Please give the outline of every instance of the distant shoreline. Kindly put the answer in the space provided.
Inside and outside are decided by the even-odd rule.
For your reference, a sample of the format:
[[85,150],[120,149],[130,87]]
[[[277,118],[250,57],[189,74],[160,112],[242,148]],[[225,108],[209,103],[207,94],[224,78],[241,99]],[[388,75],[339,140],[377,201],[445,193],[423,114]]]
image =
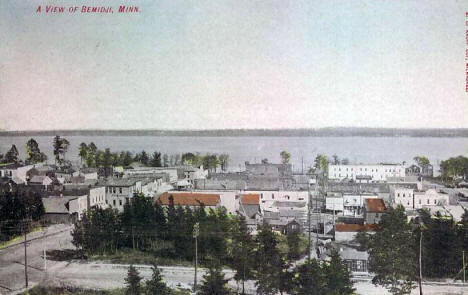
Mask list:
[[468,137],[468,128],[459,128],[453,129],[445,128],[411,129],[389,128],[364,128],[350,127],[348,128],[340,127],[334,128],[298,129],[224,129],[202,130],[150,130],[146,129],[134,130],[59,130],[27,131],[0,131],[0,137],[5,136],[53,136],[57,135],[64,136],[170,136],[203,137],[244,137],[253,136],[276,137]]

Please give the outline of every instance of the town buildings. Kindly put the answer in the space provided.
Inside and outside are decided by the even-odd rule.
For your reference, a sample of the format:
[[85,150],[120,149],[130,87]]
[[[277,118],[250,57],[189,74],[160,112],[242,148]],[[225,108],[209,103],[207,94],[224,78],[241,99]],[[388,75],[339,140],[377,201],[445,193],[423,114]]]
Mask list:
[[357,182],[362,182],[366,183],[373,182],[386,182],[388,177],[405,177],[405,167],[400,164],[388,164],[382,163],[380,164],[371,164],[367,165],[363,164],[347,165],[339,164],[335,165],[331,164],[328,167],[328,178],[331,180],[337,180],[341,181],[346,180]]

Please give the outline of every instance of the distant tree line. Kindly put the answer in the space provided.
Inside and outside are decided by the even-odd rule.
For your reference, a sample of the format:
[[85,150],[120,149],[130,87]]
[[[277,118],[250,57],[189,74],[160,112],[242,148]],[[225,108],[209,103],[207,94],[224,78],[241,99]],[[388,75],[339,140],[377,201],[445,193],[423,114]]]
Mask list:
[[440,162],[440,166],[442,179],[446,181],[452,181],[458,178],[462,178],[466,179],[468,176],[468,158],[461,155],[457,157],[452,157],[446,160]]
[[29,224],[35,221],[39,221],[45,212],[42,200],[39,194],[35,193],[12,191],[6,191],[0,195],[0,241],[5,241],[30,230]]
[[[152,253],[157,257],[179,259],[193,262],[195,253],[193,231],[195,223],[199,223],[198,254],[200,263],[212,267],[205,281],[222,289],[224,278],[220,272],[220,265],[227,265],[236,271],[235,280],[242,282],[251,279],[257,280],[258,294],[271,294],[291,292],[306,294],[311,287],[318,288],[317,294],[352,294],[352,286],[346,266],[336,253],[330,263],[320,263],[314,260],[306,262],[305,267],[292,267],[292,263],[306,254],[306,248],[301,246],[301,234],[294,234],[286,238],[282,235],[272,231],[271,227],[267,225],[259,226],[257,236],[252,236],[249,232],[244,218],[228,214],[224,208],[208,209],[202,205],[195,208],[176,206],[170,196],[170,205],[165,208],[142,196],[135,196],[130,204],[126,204],[122,213],[112,209],[92,209],[86,212],[81,221],[76,221],[72,235],[74,244],[87,255],[110,254],[129,248]],[[199,293],[202,294],[228,294],[222,293]],[[212,290],[212,286],[204,290]],[[338,276],[340,281],[335,282]],[[316,276],[308,279],[312,275]]]
[[101,168],[116,166],[128,166],[135,162],[139,163],[143,166],[156,167],[164,167],[184,165],[192,165],[197,167],[202,165],[208,170],[216,172],[218,167],[225,171],[228,167],[229,156],[226,154],[216,155],[218,154],[208,154],[202,155],[198,153],[185,153],[181,155],[178,154],[174,155],[162,154],[161,152],[155,151],[151,154],[149,154],[144,150],[139,153],[133,154],[129,151],[113,152],[108,148],[101,150],[92,142],[88,144],[82,142],[79,147],[79,156],[82,163],[88,167]]

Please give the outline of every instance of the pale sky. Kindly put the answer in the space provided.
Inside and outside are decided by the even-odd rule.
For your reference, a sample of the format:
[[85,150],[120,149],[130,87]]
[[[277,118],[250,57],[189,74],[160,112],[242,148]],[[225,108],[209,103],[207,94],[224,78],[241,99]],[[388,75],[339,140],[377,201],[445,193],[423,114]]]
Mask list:
[[[343,126],[414,128],[421,127],[468,127],[468,95],[465,91],[465,51],[468,47],[465,34],[465,14],[468,10],[468,1],[442,0],[435,1],[393,0],[344,1],[230,0],[193,1],[160,0],[0,0],[0,130],[76,129],[209,129],[232,128],[305,128]],[[66,6],[85,5],[114,6],[114,14],[40,14],[35,12],[38,5]],[[138,5],[140,14],[117,14],[118,4]]]

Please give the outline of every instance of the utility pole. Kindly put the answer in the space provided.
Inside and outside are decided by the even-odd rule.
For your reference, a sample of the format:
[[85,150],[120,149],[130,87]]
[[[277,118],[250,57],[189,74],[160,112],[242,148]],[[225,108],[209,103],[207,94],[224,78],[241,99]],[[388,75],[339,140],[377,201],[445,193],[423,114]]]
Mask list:
[[24,257],[25,275],[25,287],[28,288],[28,269],[27,262],[27,235],[26,220],[23,220],[23,224],[22,228],[24,232]]
[[463,284],[465,284],[465,278],[466,280],[465,273],[465,258],[464,251],[465,253],[464,249],[462,253],[463,265]]
[[48,270],[47,269],[47,265],[46,248],[46,241],[45,236],[47,232],[47,227],[45,227],[44,232],[43,247],[43,251],[44,267],[44,271]]
[[308,192],[308,256],[309,262],[311,259],[311,197],[310,184],[309,182],[308,189],[309,187]]
[[198,244],[197,242],[199,234],[199,224],[198,222],[194,224],[193,231],[193,236],[195,240],[195,266],[194,285],[194,291],[198,290],[197,289],[197,276],[198,258]]
[[420,224],[420,237],[419,254],[419,287],[420,295],[423,295],[422,286],[422,247],[423,235],[422,224]]

